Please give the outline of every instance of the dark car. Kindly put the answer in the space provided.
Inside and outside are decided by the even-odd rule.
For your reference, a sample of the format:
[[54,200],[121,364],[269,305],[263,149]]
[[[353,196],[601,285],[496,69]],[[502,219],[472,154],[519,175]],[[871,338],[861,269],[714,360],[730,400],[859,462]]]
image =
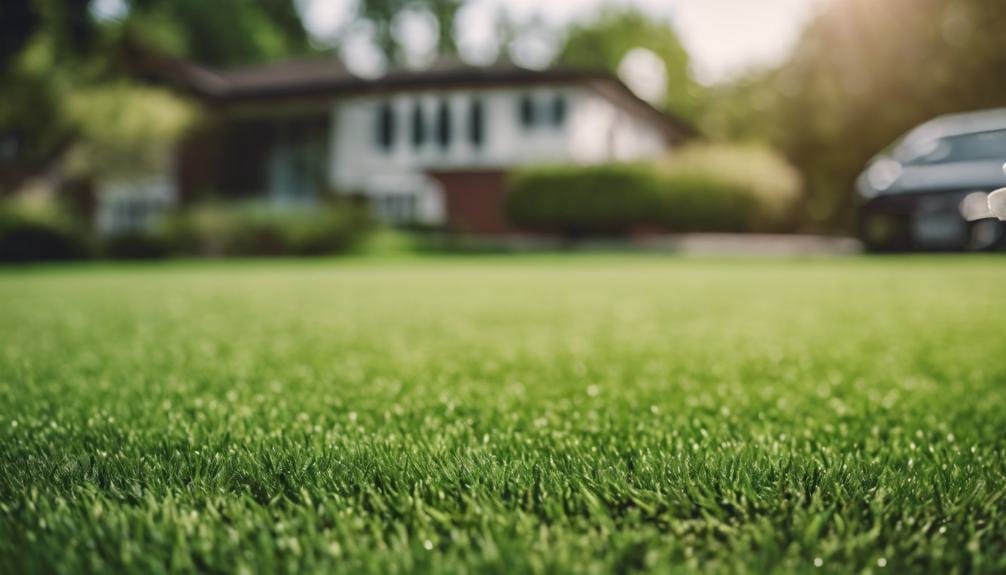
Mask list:
[[886,152],[874,158],[857,180],[860,203],[860,234],[867,246],[875,250],[988,250],[1006,248],[1006,225],[993,217],[988,206],[988,193],[1006,186],[1006,175],[1002,169],[1006,160],[1006,109],[1000,109],[939,117],[912,130],[898,141]]

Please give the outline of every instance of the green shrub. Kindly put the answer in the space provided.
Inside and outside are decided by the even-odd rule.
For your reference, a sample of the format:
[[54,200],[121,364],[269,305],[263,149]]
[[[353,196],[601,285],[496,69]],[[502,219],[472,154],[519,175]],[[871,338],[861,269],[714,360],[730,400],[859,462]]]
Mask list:
[[620,235],[643,229],[658,229],[669,232],[786,232],[793,227],[795,210],[800,197],[800,181],[794,169],[770,151],[759,148],[703,144],[682,148],[664,161],[651,164],[615,164],[587,167],[570,166],[533,168],[516,174],[511,180],[506,206],[508,216],[512,223],[523,229],[572,237],[592,235]]
[[209,203],[190,208],[169,220],[163,233],[174,250],[184,254],[208,256],[248,256],[319,255],[345,252],[355,246],[369,229],[369,222],[361,208],[342,203],[336,203],[308,208],[284,208],[256,203],[226,204]]
[[757,208],[757,202],[743,187],[713,175],[696,171],[675,171],[665,174],[659,207],[654,213],[654,226],[673,232],[723,232],[736,233],[753,231],[750,221]]
[[511,222],[521,228],[533,231],[555,233],[569,237],[621,234],[627,233],[633,228],[644,224],[657,205],[662,182],[658,173],[649,166],[620,164],[586,167],[569,166],[561,167],[540,167],[517,173],[510,181],[506,204],[506,213]]
[[702,143],[691,145],[677,150],[658,165],[665,179],[662,226],[671,231],[734,232],[784,232],[793,229],[802,191],[802,184],[798,172],[776,153],[765,147]]
[[0,262],[15,262],[20,263],[82,259],[92,254],[90,239],[84,228],[61,206],[52,201],[32,199],[9,199],[0,204]]

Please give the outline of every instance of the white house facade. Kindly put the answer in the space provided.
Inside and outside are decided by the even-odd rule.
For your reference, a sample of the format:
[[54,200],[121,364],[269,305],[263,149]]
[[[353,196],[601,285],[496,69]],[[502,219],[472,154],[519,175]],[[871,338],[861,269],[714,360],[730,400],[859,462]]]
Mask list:
[[395,222],[413,219],[432,224],[444,224],[446,217],[442,186],[429,173],[452,171],[507,171],[532,164],[591,163],[643,159],[663,154],[669,145],[661,131],[584,86],[550,85],[521,89],[508,86],[392,93],[377,97],[366,95],[347,98],[333,104],[329,175],[335,189],[359,192],[372,199],[379,217]]
[[[131,195],[121,182],[98,191],[98,218],[103,230],[122,230],[150,219],[150,214],[137,214],[136,205],[162,211],[204,193],[268,201],[280,208],[319,200],[321,194],[338,193],[366,199],[378,219],[395,224],[415,223],[451,227],[475,233],[508,232],[502,211],[506,175],[515,169],[536,164],[587,164],[640,160],[661,155],[691,134],[688,127],[639,100],[614,76],[596,72],[463,67],[394,73],[372,81],[354,77],[332,64],[314,63],[226,72],[187,68],[181,81],[205,100],[218,119],[210,130],[184,144],[170,176],[173,186],[158,177],[156,195],[136,181]],[[156,201],[135,201],[136,197],[153,197]]]

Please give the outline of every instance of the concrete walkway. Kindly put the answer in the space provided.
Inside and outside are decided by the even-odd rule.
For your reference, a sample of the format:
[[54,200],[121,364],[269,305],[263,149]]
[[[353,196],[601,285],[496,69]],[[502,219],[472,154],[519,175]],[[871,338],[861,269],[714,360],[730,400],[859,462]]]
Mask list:
[[666,250],[680,253],[701,255],[705,254],[782,256],[845,255],[860,253],[863,245],[855,238],[805,235],[731,234],[684,234],[639,241],[640,246],[646,249]]
[[474,238],[456,238],[444,241],[443,248],[450,249],[481,251],[531,252],[546,251],[612,251],[670,253],[688,255],[721,255],[785,257],[796,256],[837,256],[855,254],[863,251],[862,244],[855,238],[807,235],[771,234],[677,234],[627,239],[598,239],[571,241],[546,236],[520,235]]

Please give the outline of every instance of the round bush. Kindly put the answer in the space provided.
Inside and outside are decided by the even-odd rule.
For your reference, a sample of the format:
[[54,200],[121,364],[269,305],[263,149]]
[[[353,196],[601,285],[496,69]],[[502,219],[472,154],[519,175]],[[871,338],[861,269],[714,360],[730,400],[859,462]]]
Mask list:
[[802,196],[802,183],[798,172],[776,153],[765,147],[702,143],[690,145],[675,151],[658,166],[665,180],[661,225],[671,231],[722,232],[790,232],[796,226],[797,209]]

